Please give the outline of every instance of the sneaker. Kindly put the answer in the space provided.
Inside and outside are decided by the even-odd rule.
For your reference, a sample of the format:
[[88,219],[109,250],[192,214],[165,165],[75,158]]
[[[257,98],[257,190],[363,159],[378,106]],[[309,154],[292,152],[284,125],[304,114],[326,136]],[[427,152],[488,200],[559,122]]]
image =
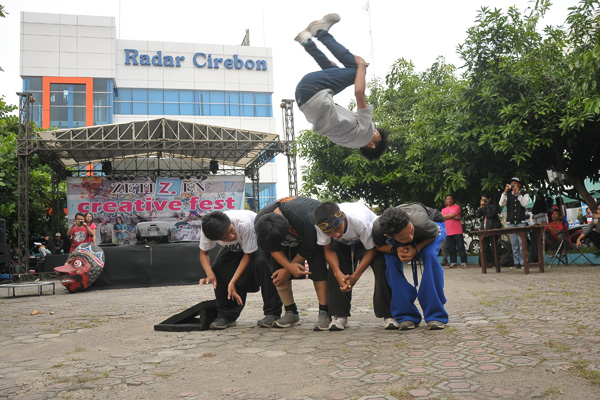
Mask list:
[[518,266],[517,264],[515,268],[517,269],[521,269],[522,267],[521,263],[520,265],[519,263]]
[[235,320],[228,320],[220,317],[210,324],[210,329],[213,330],[222,330],[227,328],[230,327],[236,326],[237,324]]
[[452,268],[457,268],[457,264],[455,263],[451,263],[449,267]]
[[306,29],[298,34],[294,39],[294,40],[300,42],[298,43],[302,44],[306,42],[310,39],[312,38],[312,33],[308,30]]
[[328,14],[321,19],[310,23],[307,29],[314,37],[318,31],[322,30],[327,32],[331,27],[331,26],[340,21],[340,15],[333,13],[332,14]]
[[427,324],[428,330],[440,330],[445,329],[446,326],[447,325],[439,321],[429,321]]
[[278,320],[279,319],[279,315],[265,315],[262,319],[257,322],[257,326],[262,327],[267,327],[265,328],[272,327],[274,323],[274,322]]
[[292,312],[294,311],[286,311],[285,315],[281,318],[278,319],[273,323],[273,327],[280,328],[287,328],[291,326],[300,324],[299,314]]
[[461,266],[463,269],[467,269],[468,268],[468,264],[466,263],[462,263]]
[[447,259],[443,259],[441,263],[442,266],[448,266],[448,261]]
[[399,325],[397,321],[393,318],[384,318],[384,329],[387,330],[394,330],[399,329]]
[[401,321],[403,322],[399,323],[399,330],[408,330],[415,329],[417,325],[412,321]]
[[329,328],[330,331],[340,331],[345,329],[348,325],[348,317],[344,316],[334,316],[330,325]]
[[314,325],[313,330],[316,331],[328,331],[330,326],[331,321],[331,317],[327,311],[319,311],[317,323]]

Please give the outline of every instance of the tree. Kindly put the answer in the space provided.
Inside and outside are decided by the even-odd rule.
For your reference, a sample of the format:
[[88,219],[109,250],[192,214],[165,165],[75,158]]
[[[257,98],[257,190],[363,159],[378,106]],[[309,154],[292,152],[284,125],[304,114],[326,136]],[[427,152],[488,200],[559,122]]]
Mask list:
[[464,43],[458,46],[458,52],[465,62],[463,75],[458,78],[456,69],[440,58],[425,72],[417,73],[410,62],[400,59],[392,67],[384,82],[371,82],[368,103],[375,107],[374,119],[391,133],[391,149],[379,162],[371,163],[361,159],[357,152],[337,147],[313,132],[303,132],[298,141],[299,154],[310,162],[303,172],[305,193],[341,200],[361,198],[374,205],[387,206],[403,202],[418,201],[431,205],[440,205],[446,193],[453,193],[461,204],[477,204],[481,192],[497,193],[511,177],[517,175],[534,189],[548,187],[547,170],[553,168],[565,173],[568,186],[560,188],[567,196],[579,198],[591,205],[596,203],[583,184],[585,179],[600,180],[600,142],[597,137],[600,120],[600,20],[597,1],[584,0],[576,7],[572,7],[566,21],[567,27],[547,27],[540,31],[538,24],[551,4],[546,0],[540,0],[523,14],[514,7],[505,12],[482,8]]
[[[588,204],[596,204],[583,182],[587,178],[597,182],[600,178],[600,145],[597,136],[600,125],[600,98],[597,83],[600,73],[600,31],[597,1],[583,0],[577,7],[571,7],[566,27],[547,27],[540,33],[538,23],[550,5],[548,0],[540,0],[525,16],[513,7],[505,14],[498,10],[482,9],[477,18],[476,25],[469,29],[467,39],[459,48],[459,52],[466,65],[465,77],[469,82],[465,95],[466,112],[469,117],[463,131],[465,140],[477,140],[479,144],[507,157],[509,162],[503,172],[496,175],[505,181],[517,172],[535,186],[543,187],[546,180],[546,170],[553,168],[566,174],[566,182],[572,189],[563,188],[564,194],[584,200]],[[494,179],[483,183],[488,186],[495,185]]]
[[[18,130],[18,117],[10,114],[16,107],[5,103],[4,98],[0,98],[0,219],[5,219],[7,228],[7,239],[11,242],[16,242],[17,230],[17,217],[18,169],[16,149]],[[50,167],[42,162],[37,155],[30,156],[29,169],[29,231],[32,238],[40,237],[44,233],[51,234],[52,225],[49,214],[51,186],[51,174]],[[60,190],[65,193],[65,186],[61,185]]]

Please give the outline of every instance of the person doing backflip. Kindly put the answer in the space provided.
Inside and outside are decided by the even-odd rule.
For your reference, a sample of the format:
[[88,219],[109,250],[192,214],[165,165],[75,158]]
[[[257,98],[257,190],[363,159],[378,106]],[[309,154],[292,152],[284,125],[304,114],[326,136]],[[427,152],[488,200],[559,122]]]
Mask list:
[[[353,55],[350,51],[336,41],[328,30],[341,19],[338,14],[328,14],[320,20],[314,21],[295,38],[314,59],[323,70],[309,73],[303,77],[297,86],[295,96],[298,105],[308,121],[313,124],[314,131],[329,138],[332,142],[348,148],[359,148],[364,157],[370,160],[378,159],[388,148],[388,140],[386,132],[381,127],[375,128],[372,121],[373,115],[373,107],[367,105],[365,96],[366,80],[366,69],[368,65],[362,57]],[[354,83],[357,108],[357,114],[333,102],[333,96],[339,93]],[[319,50],[311,37],[315,37],[343,64],[344,68],[339,68],[336,64],[329,60],[325,54]]]

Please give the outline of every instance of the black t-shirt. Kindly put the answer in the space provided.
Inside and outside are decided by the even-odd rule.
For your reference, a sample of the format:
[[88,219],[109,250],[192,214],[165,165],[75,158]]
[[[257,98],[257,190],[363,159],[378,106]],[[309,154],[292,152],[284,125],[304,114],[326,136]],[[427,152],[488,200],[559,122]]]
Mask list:
[[272,203],[261,209],[256,218],[257,221],[263,215],[274,212],[274,210],[278,208],[289,223],[290,227],[289,233],[297,239],[299,248],[298,253],[304,258],[308,259],[315,255],[320,249],[317,243],[317,233],[313,218],[313,211],[321,202],[304,196],[297,196],[295,197],[288,197],[280,199]]

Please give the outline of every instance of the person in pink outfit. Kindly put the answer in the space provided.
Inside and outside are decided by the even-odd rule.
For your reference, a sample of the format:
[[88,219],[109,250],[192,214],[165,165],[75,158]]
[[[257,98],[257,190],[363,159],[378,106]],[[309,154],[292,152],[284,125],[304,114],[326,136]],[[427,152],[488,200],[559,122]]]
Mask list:
[[448,194],[445,200],[446,207],[441,210],[442,215],[444,216],[447,235],[446,240],[448,250],[450,254],[450,264],[448,268],[457,268],[457,247],[460,254],[461,264],[463,268],[468,268],[467,255],[465,249],[462,223],[461,220],[461,207],[455,203],[454,195]]

